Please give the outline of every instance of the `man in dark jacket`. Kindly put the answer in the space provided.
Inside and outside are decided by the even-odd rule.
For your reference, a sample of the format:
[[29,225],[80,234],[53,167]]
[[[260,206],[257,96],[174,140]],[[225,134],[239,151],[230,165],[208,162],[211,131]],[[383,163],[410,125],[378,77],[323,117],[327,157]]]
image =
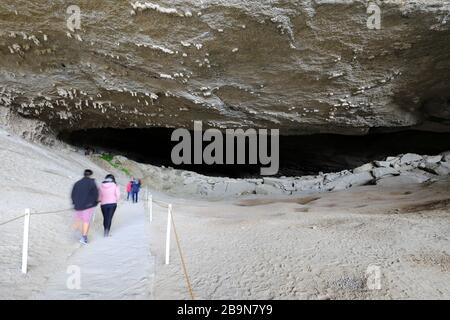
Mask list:
[[134,179],[131,186],[132,197],[133,203],[138,203],[138,196],[140,189],[141,186],[138,180],[136,179]]
[[74,227],[82,233],[80,243],[87,244],[87,236],[89,229],[90,222],[94,212],[95,208],[98,204],[99,194],[97,186],[94,179],[91,178],[93,174],[92,170],[87,169],[84,173],[84,177],[80,180],[75,183],[72,190],[71,196],[75,211],[75,223]]

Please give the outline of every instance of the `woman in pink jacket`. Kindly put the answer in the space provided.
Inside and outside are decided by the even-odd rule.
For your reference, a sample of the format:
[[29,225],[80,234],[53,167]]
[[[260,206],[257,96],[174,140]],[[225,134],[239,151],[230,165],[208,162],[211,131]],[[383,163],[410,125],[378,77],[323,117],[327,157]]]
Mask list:
[[104,219],[103,223],[104,227],[104,236],[108,238],[112,221],[115,212],[117,208],[117,204],[119,200],[120,196],[120,190],[116,183],[114,175],[108,174],[102,184],[100,188],[99,199],[101,203],[101,208]]

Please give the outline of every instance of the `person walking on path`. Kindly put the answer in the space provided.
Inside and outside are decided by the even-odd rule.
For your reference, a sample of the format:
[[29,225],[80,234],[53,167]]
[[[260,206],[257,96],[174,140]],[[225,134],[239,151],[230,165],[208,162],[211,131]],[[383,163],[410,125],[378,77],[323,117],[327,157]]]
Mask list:
[[126,188],[127,192],[127,201],[129,201],[131,195],[132,189],[132,181],[129,181]]
[[81,234],[80,243],[85,244],[89,243],[87,237],[91,220],[96,206],[97,206],[99,194],[97,186],[94,179],[92,177],[94,171],[87,169],[84,172],[84,177],[75,183],[72,190],[71,196],[75,211],[75,219],[74,228],[82,233]]
[[138,196],[140,189],[140,185],[136,179],[134,179],[132,185],[132,195],[133,203],[138,203]]
[[117,208],[117,204],[120,198],[120,190],[119,186],[117,186],[115,178],[112,174],[108,174],[105,178],[100,188],[100,195],[99,199],[101,203],[101,208],[103,216],[104,236],[108,237],[110,234],[111,225],[114,214]]

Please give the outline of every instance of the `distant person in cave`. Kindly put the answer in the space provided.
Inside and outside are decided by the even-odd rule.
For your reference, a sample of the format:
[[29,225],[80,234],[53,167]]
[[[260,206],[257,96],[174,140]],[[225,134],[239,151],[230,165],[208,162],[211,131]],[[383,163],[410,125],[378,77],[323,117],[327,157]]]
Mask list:
[[93,149],[89,147],[85,147],[85,156],[89,156],[93,154],[94,153],[94,149]]
[[138,203],[138,196],[140,189],[140,185],[137,179],[134,179],[132,185],[132,195],[133,203]]
[[126,188],[127,194],[127,201],[129,201],[132,193],[132,185],[133,181],[129,181]]
[[104,220],[103,219],[104,233],[104,237],[110,236],[110,231],[113,217],[116,210],[118,202],[120,198],[120,189],[116,182],[115,178],[112,174],[108,174],[105,178],[100,188],[100,195],[99,199],[101,203],[101,208]]
[[75,217],[74,228],[81,233],[80,243],[85,245],[89,242],[87,237],[89,230],[91,220],[98,202],[99,194],[97,186],[94,179],[92,177],[93,171],[87,168],[84,172],[84,177],[75,183],[72,190],[71,197],[75,211]]

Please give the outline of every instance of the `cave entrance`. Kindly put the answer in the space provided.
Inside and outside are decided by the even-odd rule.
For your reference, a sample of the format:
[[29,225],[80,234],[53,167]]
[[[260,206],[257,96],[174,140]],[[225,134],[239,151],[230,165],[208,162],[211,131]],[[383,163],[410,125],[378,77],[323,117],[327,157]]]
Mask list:
[[[368,162],[403,153],[413,153],[433,155],[450,149],[450,133],[440,133],[410,130],[390,133],[372,133],[362,136],[350,136],[333,134],[293,135],[284,135],[280,132],[279,142],[280,148],[280,166],[277,176],[291,176],[312,175],[321,172],[333,172],[354,168]],[[138,162],[187,170],[211,176],[220,176],[234,178],[260,177],[260,165],[174,165],[171,160],[171,149],[179,142],[171,142],[171,135],[174,129],[160,128],[150,128],[142,129],[132,128],[124,129],[98,128],[94,129],[61,132],[59,136],[65,142],[80,147],[89,147],[101,153],[111,153],[117,155],[122,155]],[[205,147],[209,142],[203,142]]]

